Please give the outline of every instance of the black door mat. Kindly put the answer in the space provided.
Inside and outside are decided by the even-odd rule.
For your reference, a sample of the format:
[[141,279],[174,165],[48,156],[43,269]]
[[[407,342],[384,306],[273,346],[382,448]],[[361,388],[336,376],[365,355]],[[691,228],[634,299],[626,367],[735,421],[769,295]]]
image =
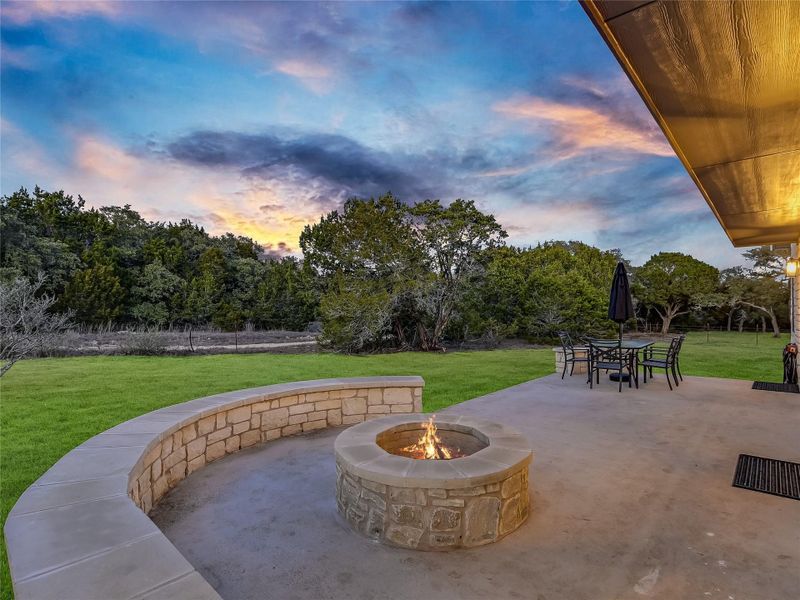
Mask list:
[[740,454],[737,465],[732,486],[793,499],[800,500],[800,463]]
[[784,383],[777,383],[754,381],[751,389],[758,390],[782,392],[795,393],[800,393],[800,387],[798,384]]

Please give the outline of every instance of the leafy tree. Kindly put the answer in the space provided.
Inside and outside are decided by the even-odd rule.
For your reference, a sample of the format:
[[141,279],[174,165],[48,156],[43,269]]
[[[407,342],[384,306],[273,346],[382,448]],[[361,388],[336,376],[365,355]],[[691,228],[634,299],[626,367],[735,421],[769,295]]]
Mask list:
[[785,251],[772,249],[774,248],[770,246],[763,246],[745,251],[742,254],[745,259],[753,264],[751,271],[758,276],[778,278],[784,274],[784,262],[787,255]]
[[[307,266],[317,276],[322,293],[320,312],[325,330],[332,328],[336,331],[324,336],[333,346],[354,351],[378,349],[387,345],[413,345],[417,335],[419,320],[414,312],[400,309],[412,303],[412,290],[424,274],[425,253],[417,243],[406,206],[389,193],[376,199],[365,200],[349,199],[341,211],[334,211],[325,216],[315,225],[306,227],[299,238]],[[370,305],[363,316],[371,315],[379,321],[358,327],[343,326],[345,315],[357,316],[357,312],[350,313],[347,309],[356,310],[359,292],[365,294],[363,300]],[[390,322],[388,326],[394,335],[384,335],[384,318],[387,314]],[[353,335],[353,340],[345,341],[345,335]]]
[[479,211],[472,202],[459,199],[445,207],[437,200],[427,200],[411,207],[409,211],[416,234],[416,241],[425,252],[427,269],[434,277],[419,279],[415,295],[417,303],[424,309],[426,327],[419,327],[420,346],[425,350],[438,349],[455,310],[469,286],[474,284],[483,273],[488,257],[487,251],[500,246],[507,235],[492,215],[487,215]]
[[685,254],[674,252],[663,252],[653,256],[641,267],[635,270],[634,290],[636,296],[646,305],[654,309],[662,320],[662,333],[667,334],[672,321],[676,316],[688,313],[691,306],[705,295],[715,292],[720,272],[714,267]]
[[189,291],[186,305],[187,311],[187,318],[192,322],[199,324],[208,323],[219,310],[219,306],[224,297],[227,285],[227,271],[225,257],[222,251],[218,248],[208,248],[199,258],[199,275],[190,282]]
[[723,270],[720,274],[720,301],[718,305],[726,309],[726,325],[727,331],[731,331],[734,318],[741,307],[741,303],[747,292],[749,285],[748,277],[750,273],[744,268],[740,266]]
[[[500,244],[505,233],[492,216],[483,214],[469,201],[458,200],[447,206],[431,200],[408,207],[389,193],[376,199],[348,201],[341,212],[335,211],[323,217],[317,225],[306,227],[300,239],[307,264],[321,278],[323,294],[320,310],[328,340],[351,351],[373,349],[386,346],[419,348],[425,350],[439,349],[445,332],[458,304],[470,285],[480,274],[487,260],[486,251]],[[360,326],[351,328],[342,325],[348,314]],[[375,322],[365,322],[366,315],[375,318]],[[347,335],[354,336],[349,342],[344,339]]]
[[20,277],[31,280],[36,279],[40,273],[48,275],[41,283],[41,292],[53,295],[62,293],[67,283],[82,266],[80,259],[68,243],[46,235],[47,228],[41,221],[41,215],[35,208],[36,199],[22,189],[14,194],[0,199],[0,277],[4,280],[12,280]]
[[251,319],[256,326],[270,328],[281,328],[293,330],[304,329],[311,321],[315,320],[319,301],[315,280],[312,270],[297,260],[290,257],[279,261],[270,261],[265,264],[265,271],[256,291],[255,309]]
[[580,242],[549,242],[532,248],[501,247],[491,252],[491,259],[481,283],[469,300],[472,310],[462,309],[462,313],[473,315],[469,328],[474,333],[482,334],[488,328],[494,330],[499,326],[507,331],[535,339],[551,339],[561,329],[581,334],[589,333],[602,334],[610,332],[613,325],[607,318],[608,294],[618,255],[615,251],[603,251]]
[[741,304],[756,310],[769,317],[773,332],[773,337],[780,337],[780,326],[777,313],[786,309],[789,299],[789,290],[786,284],[770,276],[761,276],[748,279],[748,284],[743,293]]
[[178,298],[182,293],[186,284],[184,280],[167,269],[157,258],[155,261],[145,266],[132,289],[133,303],[132,314],[137,321],[146,325],[160,327],[172,322],[177,315],[174,309]]
[[119,279],[112,268],[106,265],[98,265],[93,267],[79,271],[69,283],[61,299],[60,304],[73,312],[80,321],[89,324],[98,325],[112,322],[122,314],[125,293]]
[[232,332],[241,330],[245,321],[244,313],[238,308],[223,300],[216,308],[212,318],[212,323],[224,331]]
[[324,327],[321,342],[344,352],[351,353],[362,352],[382,348],[385,338],[392,336],[392,300],[389,293],[379,281],[345,277],[340,274],[335,276],[330,289],[321,299],[320,311],[324,320]]
[[349,199],[341,211],[336,210],[322,217],[319,223],[305,227],[300,237],[300,245],[306,262],[323,281],[339,272],[344,275],[379,280],[402,279],[420,266],[424,257],[415,243],[414,234],[408,219],[408,208],[389,193],[376,199],[365,200]]

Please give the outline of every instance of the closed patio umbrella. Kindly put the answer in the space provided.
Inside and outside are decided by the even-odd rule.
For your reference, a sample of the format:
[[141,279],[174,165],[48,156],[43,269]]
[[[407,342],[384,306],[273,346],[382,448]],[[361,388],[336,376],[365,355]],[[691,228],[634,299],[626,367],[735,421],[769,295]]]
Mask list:
[[608,317],[620,325],[619,333],[621,341],[623,332],[623,327],[625,322],[634,316],[634,311],[628,276],[623,262],[618,262],[614,274],[611,289],[610,299],[608,311]]
[[[634,316],[633,305],[629,282],[626,270],[623,262],[618,262],[613,278],[611,289],[608,313],[608,317],[619,324],[619,335],[620,345],[622,342],[624,323]],[[628,375],[621,372],[613,374],[609,377],[617,382],[620,378],[623,382],[628,380]]]

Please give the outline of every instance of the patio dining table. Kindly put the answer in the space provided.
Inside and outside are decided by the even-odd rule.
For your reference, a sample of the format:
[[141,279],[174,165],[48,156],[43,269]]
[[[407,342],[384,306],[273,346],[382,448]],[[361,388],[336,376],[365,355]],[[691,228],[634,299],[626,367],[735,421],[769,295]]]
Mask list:
[[[634,350],[636,362],[638,372],[639,352],[652,346],[657,342],[654,340],[624,339],[620,340],[605,339],[601,340],[590,340],[592,345],[600,347],[619,347],[625,350]],[[613,381],[617,381],[618,373],[610,373],[609,378]],[[627,381],[628,375],[622,373],[623,381]]]

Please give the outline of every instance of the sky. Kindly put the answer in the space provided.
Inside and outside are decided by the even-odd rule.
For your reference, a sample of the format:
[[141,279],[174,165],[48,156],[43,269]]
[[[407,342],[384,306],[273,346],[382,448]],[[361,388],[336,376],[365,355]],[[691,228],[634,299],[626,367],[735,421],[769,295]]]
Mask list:
[[301,229],[352,197],[371,197],[390,191],[404,201],[471,199],[505,226],[511,243],[523,246],[554,239],[579,240],[607,249],[619,249],[636,265],[660,251],[683,251],[722,268],[741,263],[741,249],[734,249],[642,102],[577,2],[332,3],[266,2],[78,2],[43,0],[0,4],[0,127],[0,193],[36,186],[82,196],[90,207],[129,204],[149,220],[174,221],[189,217],[214,234],[230,231],[254,238],[273,254],[297,254]]

